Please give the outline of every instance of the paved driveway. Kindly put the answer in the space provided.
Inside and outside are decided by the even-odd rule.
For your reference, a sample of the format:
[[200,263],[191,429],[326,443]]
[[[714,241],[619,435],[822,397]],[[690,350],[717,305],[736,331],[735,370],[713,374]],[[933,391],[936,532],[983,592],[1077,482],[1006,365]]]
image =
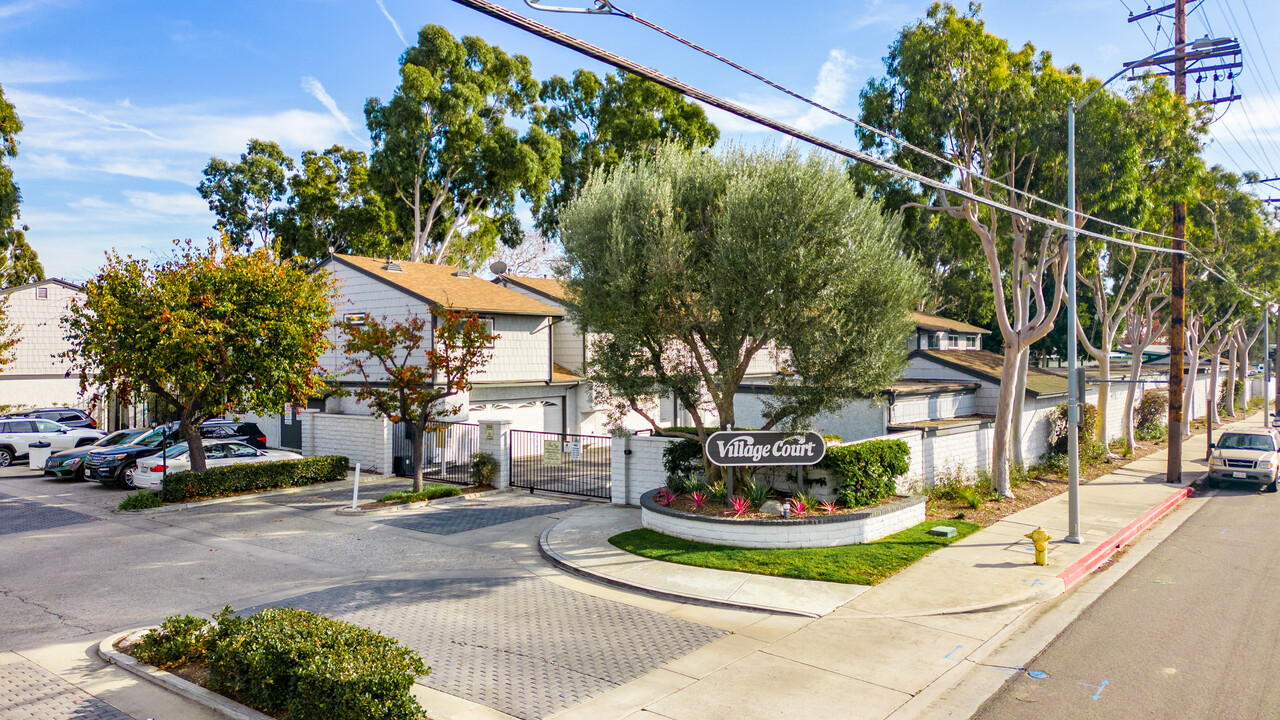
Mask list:
[[[434,670],[421,684],[523,718],[541,718],[622,685],[719,637],[722,631],[667,614],[569,589],[580,585],[549,570],[536,553],[536,537],[556,516],[579,506],[573,500],[509,493],[378,516],[343,518],[330,511],[348,500],[347,490],[243,500],[195,509],[148,515],[119,515],[110,512],[125,492],[89,483],[56,481],[15,469],[0,471],[0,633],[0,658],[7,649],[31,658],[53,645],[77,647],[81,663],[88,648],[110,632],[155,623],[167,615],[185,612],[211,613],[227,603],[238,609],[279,603],[308,608],[387,632],[419,651]],[[19,694],[30,692],[29,669],[23,665],[0,673],[0,717],[16,717]],[[118,717],[65,713],[59,699],[43,717]]]

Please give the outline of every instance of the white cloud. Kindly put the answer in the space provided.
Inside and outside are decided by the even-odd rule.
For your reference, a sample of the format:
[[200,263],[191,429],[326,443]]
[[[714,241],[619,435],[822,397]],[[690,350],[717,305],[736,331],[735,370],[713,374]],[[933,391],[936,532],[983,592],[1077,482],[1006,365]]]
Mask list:
[[302,88],[319,101],[330,113],[336,119],[342,124],[348,135],[362,145],[367,146],[368,141],[359,137],[355,132],[351,123],[347,116],[341,112],[333,98],[329,95],[318,79],[305,75],[302,79]]
[[[733,97],[733,102],[763,115],[806,131],[814,131],[841,121],[832,115],[794,99],[777,95],[750,94]],[[817,83],[809,95],[814,101],[838,110],[847,97],[854,71],[861,66],[859,61],[840,49],[832,49],[819,71]],[[704,106],[704,110],[713,122],[725,133],[738,134],[769,131],[762,126],[719,109]]]
[[395,32],[403,44],[408,48],[409,45],[398,23],[390,13],[384,4],[383,0],[374,0],[382,13],[391,24]]
[[160,193],[145,191],[126,190],[122,193],[132,206],[159,216],[178,216],[200,218],[208,218],[210,211],[207,202],[194,191],[183,193]]
[[63,62],[52,62],[11,58],[0,58],[0,78],[6,86],[22,84],[56,83],[84,79],[85,75]]
[[869,0],[864,2],[862,12],[851,21],[846,28],[851,31],[856,31],[873,25],[890,24],[904,25],[917,17],[920,11],[920,6],[912,6],[906,3],[896,2],[884,2],[884,0]]
[[9,18],[38,7],[40,3],[36,0],[19,0],[21,1],[9,3],[4,5],[0,5],[0,19]]
[[293,155],[304,149],[326,148],[340,141],[348,134],[343,124],[329,113],[293,109],[241,115],[231,114],[224,105],[139,106],[127,101],[104,103],[13,89],[8,97],[20,111],[25,130],[19,138],[20,152],[13,165],[20,178],[83,179],[88,172],[135,178],[174,181],[193,188],[210,156],[237,157],[252,137],[276,142]]
[[[819,71],[819,78],[811,97],[815,102],[836,110],[843,103],[847,94],[853,71],[859,67],[858,59],[849,57],[845,51],[838,49],[833,49]],[[805,113],[794,122],[801,130],[812,131],[840,121],[837,117],[811,106]]]

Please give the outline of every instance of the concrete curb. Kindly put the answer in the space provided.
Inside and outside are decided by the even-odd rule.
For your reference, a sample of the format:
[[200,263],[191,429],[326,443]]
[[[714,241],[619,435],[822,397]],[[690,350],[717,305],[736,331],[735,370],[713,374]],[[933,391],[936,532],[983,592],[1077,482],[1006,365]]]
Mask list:
[[187,503],[182,503],[141,510],[126,510],[112,509],[111,513],[123,515],[139,515],[174,512],[250,499],[308,492],[333,490],[353,481],[349,478],[348,479],[282,489],[247,493],[231,496]]
[[101,659],[148,681],[235,720],[276,720],[270,716],[252,709],[186,680],[178,676],[143,663],[129,655],[117,651],[114,645],[125,637],[152,628],[141,628],[115,634],[101,641],[96,649]]
[[479,491],[460,495],[441,498],[434,500],[395,505],[383,508],[367,509],[352,509],[349,505],[335,509],[336,514],[343,516],[357,516],[389,514],[425,508],[434,505],[447,505],[493,494],[512,492],[512,488],[496,488],[489,490]]
[[1065,587],[1069,588],[1093,571],[1136,536],[1149,527],[1189,496],[1193,490],[1190,484],[1179,489],[1163,501],[1150,509],[1137,519],[1122,529],[1106,541],[1102,543],[1057,576],[1064,581]]
[[703,606],[760,612],[807,618],[818,618],[823,616],[816,613],[700,596],[675,593],[641,584],[618,579],[594,572],[573,562],[551,548],[548,539],[554,524],[543,530],[539,538],[538,546],[541,555],[558,568],[583,578],[606,585],[655,597],[660,599]]

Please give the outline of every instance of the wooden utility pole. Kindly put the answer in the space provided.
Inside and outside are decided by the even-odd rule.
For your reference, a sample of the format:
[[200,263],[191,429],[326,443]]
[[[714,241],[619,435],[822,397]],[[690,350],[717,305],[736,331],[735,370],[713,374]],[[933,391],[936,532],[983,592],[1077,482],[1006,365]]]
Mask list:
[[[1167,458],[1166,482],[1181,484],[1183,401],[1186,343],[1185,320],[1185,283],[1186,279],[1185,256],[1178,252],[1172,257],[1172,292],[1171,303],[1169,405],[1168,420],[1169,451]],[[1175,51],[1174,86],[1176,95],[1186,101],[1186,0],[1175,0]],[[1176,251],[1185,251],[1186,221],[1186,203],[1178,199],[1173,205],[1173,222],[1172,227],[1173,247]]]

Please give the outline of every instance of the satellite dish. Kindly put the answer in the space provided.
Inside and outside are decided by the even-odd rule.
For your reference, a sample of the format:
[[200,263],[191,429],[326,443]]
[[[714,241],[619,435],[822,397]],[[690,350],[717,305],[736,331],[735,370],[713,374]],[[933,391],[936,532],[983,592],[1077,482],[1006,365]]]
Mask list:
[[507,271],[507,264],[504,262],[499,260],[490,264],[489,269],[495,276],[501,276]]

